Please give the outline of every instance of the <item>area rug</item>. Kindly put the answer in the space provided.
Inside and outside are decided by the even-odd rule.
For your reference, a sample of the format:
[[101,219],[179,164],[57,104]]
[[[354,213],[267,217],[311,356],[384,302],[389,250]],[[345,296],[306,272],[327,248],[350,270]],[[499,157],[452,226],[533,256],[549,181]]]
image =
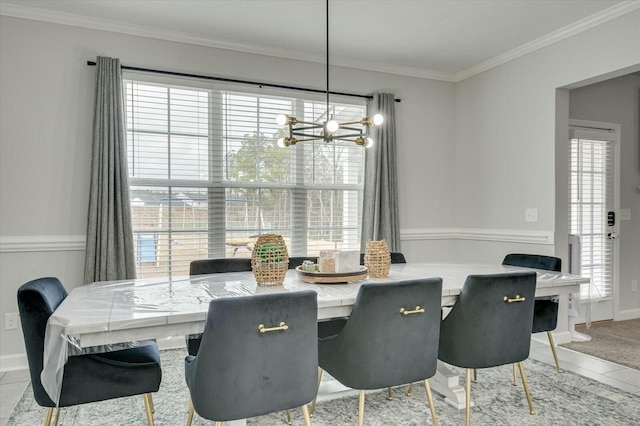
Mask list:
[[613,321],[604,323],[594,324],[588,329],[584,326],[576,326],[576,331],[592,336],[592,340],[588,342],[573,342],[560,345],[566,348],[590,355],[632,368],[640,370],[640,319],[634,319],[623,321]]
[[[568,372],[558,374],[546,364],[528,359],[525,365],[536,414],[530,416],[522,386],[514,387],[511,383],[511,366],[482,370],[477,384],[473,384],[472,397],[475,404],[471,417],[473,425],[637,425],[640,418],[640,397]],[[432,424],[423,386],[415,386],[410,398],[404,394],[406,387],[394,388],[392,401],[387,400],[385,391],[367,393],[365,410],[365,424],[369,426],[414,425]],[[185,425],[187,417],[188,391],[184,382],[183,361],[187,351],[181,350],[162,351],[163,375],[161,389],[154,396],[156,425]],[[146,425],[143,397],[137,396],[67,408],[61,411],[60,424],[66,426],[112,425]],[[358,400],[355,395],[318,403],[312,424],[318,426],[357,425]],[[28,387],[8,420],[6,425],[41,425],[46,411],[34,402],[31,387]],[[444,402],[443,398],[435,394],[435,408],[440,425],[464,425],[465,410],[458,410]],[[247,420],[247,425],[286,426],[286,415],[281,412]],[[294,425],[304,425],[300,409],[291,410]],[[214,425],[196,415],[193,425]]]

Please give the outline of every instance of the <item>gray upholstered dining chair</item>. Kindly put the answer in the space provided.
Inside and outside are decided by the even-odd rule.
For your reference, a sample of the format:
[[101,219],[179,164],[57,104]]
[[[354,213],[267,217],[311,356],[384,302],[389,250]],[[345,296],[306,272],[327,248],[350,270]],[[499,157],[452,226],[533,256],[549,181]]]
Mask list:
[[191,424],[194,411],[204,418],[218,422],[242,419],[302,406],[306,426],[311,424],[306,404],[316,396],[318,356],[317,334],[317,296],[315,292],[309,291],[273,293],[242,297],[214,299],[210,303],[201,345],[197,356],[188,355],[185,360],[185,376],[191,399],[187,425]]
[[[158,349],[154,341],[144,341],[134,348],[102,353],[70,356],[64,368],[61,391],[54,422],[57,426],[60,413],[60,408],[134,395],[144,395],[144,399],[148,424],[153,426],[153,405],[151,393],[158,391],[162,374]],[[43,360],[46,325],[53,312],[68,294],[58,278],[49,277],[34,280],[22,285],[17,291],[17,298],[29,367],[34,398],[39,405],[47,408],[44,424],[49,426],[56,404],[49,396],[42,385],[40,377],[43,367]]]
[[449,314],[442,322],[441,328],[438,358],[446,363],[466,369],[466,424],[470,425],[470,383],[471,369],[487,368],[508,364],[518,364],[530,412],[534,414],[533,406],[522,362],[529,357],[536,279],[536,272],[515,272],[502,274],[472,275],[467,277],[457,300]]
[[423,381],[433,421],[438,424],[428,379],[436,373],[441,311],[442,278],[425,278],[391,283],[374,283],[364,284],[360,287],[351,315],[343,323],[342,329],[336,333],[334,321],[318,324],[319,367],[346,386],[360,390],[358,424],[363,426],[365,390],[377,389]]
[[[247,258],[218,258],[216,259],[201,259],[190,262],[190,276],[232,272],[252,271],[251,259]],[[186,349],[190,355],[196,355],[201,341],[201,334],[193,334],[186,336]],[[316,260],[316,257],[290,257],[288,268],[293,269],[302,264],[304,260]]]
[[[561,370],[554,341],[551,331],[555,330],[557,326],[558,314],[558,303],[550,299],[536,299],[534,303],[534,312],[532,329],[532,333],[546,332],[553,355],[557,371],[560,374]],[[502,263],[504,265],[518,266],[551,271],[560,272],[562,263],[560,258],[549,256],[529,254],[519,254],[507,254]]]

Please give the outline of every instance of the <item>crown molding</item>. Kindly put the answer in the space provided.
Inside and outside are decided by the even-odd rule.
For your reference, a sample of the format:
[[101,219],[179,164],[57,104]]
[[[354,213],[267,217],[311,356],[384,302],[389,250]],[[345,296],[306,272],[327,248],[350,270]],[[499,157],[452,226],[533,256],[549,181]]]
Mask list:
[[554,245],[554,231],[511,230],[501,229],[482,229],[460,228],[421,228],[419,229],[402,229],[400,233],[401,240],[405,241],[414,240],[469,240],[533,244],[550,245]]
[[[11,4],[0,3],[0,15],[92,29],[150,38],[227,50],[324,64],[326,59],[324,54],[315,53],[263,45],[208,38],[187,33],[102,19]],[[456,79],[454,74],[370,61],[355,60],[350,58],[337,56],[332,58],[332,65],[407,76],[452,82]]]
[[86,237],[83,235],[37,235],[35,236],[6,236],[0,237],[0,253],[29,252],[71,251],[78,251],[85,250],[86,244]]
[[[324,55],[264,45],[213,39],[182,32],[114,21],[12,4],[0,3],[0,15],[118,33],[176,42],[274,57],[318,63],[324,63]],[[625,1],[530,42],[457,73],[449,73],[419,68],[339,57],[332,58],[332,64],[350,68],[456,83],[506,63],[635,10],[640,9],[640,0],[627,0]]]
[[572,24],[527,43],[460,72],[455,73],[455,82],[459,82],[488,70],[492,69],[518,58],[577,34],[636,10],[640,8],[640,1],[636,0],[628,0],[589,16]]

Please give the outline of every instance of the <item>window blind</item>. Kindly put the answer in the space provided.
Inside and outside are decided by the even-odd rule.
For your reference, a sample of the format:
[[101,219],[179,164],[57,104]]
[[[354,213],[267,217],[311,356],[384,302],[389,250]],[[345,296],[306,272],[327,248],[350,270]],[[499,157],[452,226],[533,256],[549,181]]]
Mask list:
[[581,286],[581,298],[599,299],[611,297],[613,285],[613,240],[608,238],[607,212],[613,209],[613,154],[615,135],[612,131],[592,129],[571,128],[570,148],[569,217],[570,233],[581,237],[581,274],[590,277],[591,283]]
[[[255,93],[215,86],[197,87],[130,79],[125,79],[125,91],[128,155],[134,236],[139,277],[187,274],[190,261],[210,257],[250,257],[256,235],[270,232],[282,234],[292,255],[317,255],[321,249],[359,250],[364,158],[362,147],[342,142],[307,142],[285,149],[276,147],[285,130],[274,124],[277,114],[289,114],[311,121],[325,120],[326,104],[318,99],[293,96],[289,93]],[[341,121],[360,119],[365,115],[364,101],[356,103],[338,102],[330,104],[331,112]]]

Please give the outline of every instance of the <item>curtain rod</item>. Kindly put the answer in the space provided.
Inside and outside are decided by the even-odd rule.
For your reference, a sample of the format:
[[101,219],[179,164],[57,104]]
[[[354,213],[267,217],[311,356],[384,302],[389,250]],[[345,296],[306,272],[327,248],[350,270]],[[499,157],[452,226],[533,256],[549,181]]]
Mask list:
[[569,127],[585,129],[601,130],[611,132],[609,133],[616,131],[613,129],[609,128],[593,127],[589,126],[573,125],[569,124],[571,125]]
[[[245,80],[220,77],[202,75],[187,73],[169,71],[128,66],[121,65],[121,69],[126,70],[145,72],[166,75],[182,77],[195,78],[209,80],[252,85],[263,87],[267,87],[285,89],[325,94],[326,90],[308,88],[260,82]],[[338,92],[330,91],[329,94],[362,98],[371,100],[374,97],[370,95],[365,95],[343,92]],[[97,62],[93,61],[87,61],[87,66],[95,66]],[[401,99],[395,99],[395,102],[401,102]]]

